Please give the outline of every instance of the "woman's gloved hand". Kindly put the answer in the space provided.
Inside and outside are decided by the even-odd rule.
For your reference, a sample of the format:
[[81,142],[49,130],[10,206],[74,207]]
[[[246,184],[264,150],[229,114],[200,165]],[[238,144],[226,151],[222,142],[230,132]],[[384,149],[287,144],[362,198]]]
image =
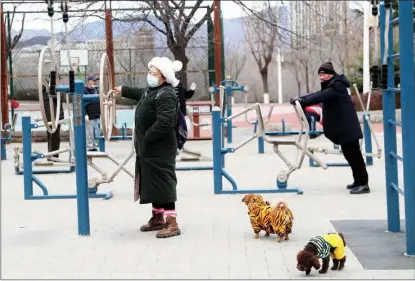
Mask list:
[[193,81],[192,84],[191,84],[189,89],[193,91],[197,90],[196,89],[196,85]]
[[122,86],[116,86],[118,87],[114,87],[113,92],[114,95],[117,96],[121,96],[122,92]]

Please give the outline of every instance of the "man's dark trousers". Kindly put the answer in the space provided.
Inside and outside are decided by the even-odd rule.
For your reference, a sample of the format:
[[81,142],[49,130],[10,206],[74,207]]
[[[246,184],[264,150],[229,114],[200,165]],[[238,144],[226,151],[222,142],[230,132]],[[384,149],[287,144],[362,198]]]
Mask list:
[[341,147],[343,154],[350,166],[352,170],[354,180],[354,184],[359,185],[368,185],[368,174],[366,169],[366,165],[363,158],[360,148],[359,140],[355,140],[355,141],[347,143],[341,145]]

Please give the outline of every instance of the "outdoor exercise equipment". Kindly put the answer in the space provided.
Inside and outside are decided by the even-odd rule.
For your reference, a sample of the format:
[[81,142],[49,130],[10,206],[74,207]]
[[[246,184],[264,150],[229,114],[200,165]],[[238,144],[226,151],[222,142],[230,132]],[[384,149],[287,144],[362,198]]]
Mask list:
[[[356,94],[356,96],[363,111],[362,122],[363,120],[363,132],[364,138],[360,140],[360,146],[362,150],[363,139],[365,144],[365,151],[361,153],[366,157],[366,165],[369,166],[373,165],[373,157],[380,159],[382,156],[382,149],[376,136],[373,130],[370,118],[369,109],[370,100],[371,92],[369,92],[368,101],[366,109],[361,98],[359,91],[356,85],[357,84],[353,84]],[[323,153],[327,155],[341,155],[343,154],[338,145],[334,145],[334,149],[322,148],[308,147],[314,153]],[[335,163],[326,163],[327,166],[334,166],[338,167],[343,166],[349,166],[349,164],[342,162],[338,163],[334,162]],[[376,147],[376,153],[372,153],[372,136],[374,140]],[[310,159],[308,164],[312,167],[317,167],[316,163]]]
[[[6,145],[7,142],[11,140],[11,124],[7,123],[4,126],[4,130],[0,121],[0,129],[1,127],[0,134],[0,152],[1,156],[0,157],[0,161],[5,160],[7,160]],[[1,120],[1,115],[0,118]]]
[[[186,104],[186,108],[187,116],[192,126],[192,135],[189,131],[188,141],[201,140],[212,140],[211,134],[210,136],[201,136],[200,129],[204,127],[211,127],[211,119],[207,120],[207,122],[200,122],[200,117],[204,115],[211,117],[212,106],[214,105],[214,95],[211,94],[211,101],[188,101]],[[206,110],[200,110],[204,108]],[[191,108],[191,110],[188,109]]]
[[[107,55],[103,54],[101,58],[100,73],[100,93],[96,95],[83,95],[85,88],[84,82],[80,80],[75,80],[74,71],[70,65],[69,76],[69,85],[56,85],[57,67],[54,50],[53,15],[53,0],[47,0],[48,12],[51,22],[51,55],[52,67],[50,72],[49,81],[39,78],[39,89],[43,84],[47,84],[47,91],[52,105],[51,112],[52,122],[49,123],[43,111],[41,116],[49,132],[54,132],[57,127],[59,114],[54,115],[53,106],[53,98],[56,98],[57,108],[60,108],[60,98],[56,97],[56,93],[65,93],[72,98],[74,135],[75,153],[76,194],[60,195],[49,195],[47,190],[43,183],[32,173],[32,164],[31,130],[33,127],[29,116],[22,117],[23,143],[24,185],[24,200],[43,199],[58,199],[77,198],[78,230],[79,235],[90,235],[89,204],[89,197],[96,198],[112,198],[112,192],[101,194],[97,193],[97,188],[100,183],[107,182],[111,182],[115,176],[123,167],[129,158],[124,159],[115,172],[108,178],[94,179],[88,180],[87,164],[93,168],[97,168],[92,162],[92,158],[108,158],[118,165],[118,162],[105,153],[99,152],[86,152],[85,112],[84,103],[100,100],[101,110],[101,122],[103,130],[103,136],[107,141],[111,135],[112,128],[115,118],[115,97],[112,90],[113,88],[112,74]],[[63,20],[65,24],[66,37],[65,41],[68,42],[67,22],[69,18],[67,1],[61,1],[61,7],[63,14]],[[44,195],[33,195],[33,182],[40,186]],[[41,58],[39,64],[41,68],[39,71],[39,76],[43,76],[43,67],[46,61]],[[67,49],[68,61],[71,62],[69,49]],[[41,106],[41,110],[44,110],[44,106]],[[127,172],[131,177],[132,173]],[[52,128],[48,128],[50,124]]]
[[[413,1],[399,0],[399,17],[392,19],[392,8],[391,1],[381,1],[380,7],[381,62],[382,66],[381,79],[381,87],[383,95],[383,116],[385,159],[386,189],[387,201],[387,222],[389,232],[400,232],[399,194],[404,195],[405,209],[406,256],[415,256],[415,174],[414,170],[415,164],[415,115],[414,48],[413,36],[414,30],[413,24],[414,20],[413,11],[414,6]],[[394,59],[400,57],[400,89],[395,88],[394,73]],[[395,91],[400,91],[401,107],[401,122],[396,121]],[[393,35],[394,25],[399,25],[399,53],[394,53]],[[397,145],[396,126],[402,127],[402,156],[397,155]],[[403,188],[398,187],[398,168],[397,159],[403,163]]]
[[[106,148],[105,143],[106,145],[106,140],[104,136],[101,135],[100,125],[99,124],[97,128],[94,128],[94,138],[98,140],[98,145],[100,153],[101,152],[105,152]],[[127,135],[127,124],[125,123],[123,123],[121,129],[121,135],[115,135],[117,136],[111,135],[109,139],[111,141],[127,140],[131,141],[133,140],[133,136],[132,135],[130,136]]]
[[[200,152],[192,150],[186,147],[184,147],[179,153],[176,159],[176,163],[185,162],[189,163],[192,162],[198,163],[205,162],[209,162],[212,164],[203,166],[199,165],[187,166],[176,166],[176,171],[183,171],[206,170],[213,170],[213,161],[212,157],[206,156]],[[208,106],[209,108],[208,114],[211,114],[211,109],[214,104],[214,98],[211,93],[211,101],[207,102],[194,102],[189,105],[193,108],[191,113],[187,108],[187,114],[193,127],[193,138],[187,140],[208,140],[212,138],[205,138],[200,136],[200,127],[207,126],[211,126],[211,123],[199,123],[199,113],[200,115],[199,106]]]
[[[236,81],[232,80],[223,80],[220,84],[219,88],[214,85],[208,88],[211,95],[219,91],[220,91],[220,86],[225,86],[224,90],[226,94],[226,98],[224,99],[224,103],[223,105],[226,112],[226,116],[232,116],[232,92],[235,91],[241,91],[246,93],[249,89],[245,84],[245,86],[239,85]],[[233,127],[232,123],[232,119],[227,119],[226,127],[227,137],[227,142],[228,144],[232,143],[232,131]]]
[[[288,136],[297,135],[301,132],[296,130],[290,131],[286,130],[286,126],[284,118],[282,118],[281,123],[281,131],[265,131],[265,135],[270,136],[279,136],[277,137]],[[316,123],[313,116],[312,118],[311,116],[311,130],[309,130],[309,135],[312,136],[319,136],[325,133],[321,130],[316,130]],[[263,154],[264,152],[264,141],[262,137],[258,137],[258,153]],[[253,131],[255,134],[258,128],[258,123],[256,120],[254,123],[254,131]],[[311,158],[310,161],[312,161]]]
[[[260,104],[253,105],[234,115],[225,117],[224,95],[220,95],[220,104],[222,108],[216,107],[212,110],[213,120],[213,152],[214,174],[214,194],[257,193],[281,193],[294,192],[302,195],[303,191],[299,188],[288,188],[287,182],[290,174],[296,170],[300,169],[305,156],[306,155],[321,165],[324,170],[328,167],[307,149],[309,125],[300,104],[297,102],[294,106],[295,111],[301,123],[300,133],[296,139],[285,139],[272,137],[265,135],[264,121],[262,115]],[[251,141],[260,136],[268,143],[273,145],[273,150],[283,161],[287,165],[288,169],[280,172],[277,177],[277,189],[249,190],[239,190],[235,181],[224,169],[224,158],[227,153],[233,153]],[[258,122],[258,131],[238,145],[233,148],[224,148],[223,125],[229,121],[228,119],[232,119],[242,115],[251,110],[255,110]],[[296,146],[297,150],[297,156],[293,165],[282,153],[279,149],[280,145]],[[232,190],[223,190],[223,176],[232,184]]]
[[[32,169],[32,174],[50,174],[67,173],[71,173],[75,171],[74,152],[74,140],[73,131],[72,116],[70,118],[59,120],[59,125],[68,125],[69,131],[69,146],[55,151],[48,152],[44,152],[36,150],[32,150],[32,160],[34,166],[53,166],[53,169]],[[22,161],[23,148],[16,146],[14,149],[14,167],[16,175],[24,175],[24,170],[23,161]],[[54,156],[63,154],[64,153],[68,153],[68,160],[63,160]],[[35,123],[33,123],[32,126],[34,128],[44,127],[44,124],[39,124],[35,122],[39,121],[41,120],[34,119]],[[71,112],[68,108],[68,114],[71,114]],[[55,167],[63,168],[61,169],[56,169]],[[69,102],[67,99],[68,106],[69,108]],[[61,93],[57,93],[58,95]]]

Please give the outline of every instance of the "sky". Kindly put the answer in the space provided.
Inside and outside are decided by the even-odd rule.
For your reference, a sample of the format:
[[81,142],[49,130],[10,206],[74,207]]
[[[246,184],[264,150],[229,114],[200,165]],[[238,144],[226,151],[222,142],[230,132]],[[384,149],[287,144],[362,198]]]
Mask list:
[[[26,14],[25,22],[27,27],[31,29],[45,29],[50,30],[50,20],[46,13],[41,14]],[[236,4],[232,1],[221,1],[221,6],[223,17],[228,19],[231,18],[236,18],[244,16],[243,10]],[[21,4],[16,11],[47,11],[47,5],[45,4]],[[137,1],[124,1],[120,3],[115,2],[111,3],[113,8],[132,8],[137,7]],[[254,9],[260,7],[264,1],[243,1],[247,6]],[[13,26],[14,29],[20,29],[19,21],[21,21],[22,15],[17,14],[14,21]],[[63,31],[64,27],[62,21],[55,21],[55,32]],[[201,19],[205,11],[201,10],[195,14],[195,20]],[[58,3],[61,1],[55,1],[55,11],[61,12]],[[11,11],[13,6],[10,4],[5,4],[5,11],[9,10]],[[102,8],[102,3],[93,5],[93,9],[98,9]],[[69,29],[71,28],[71,24],[75,24],[77,21],[70,18],[69,23]],[[212,5],[212,0],[207,0],[201,5]],[[191,6],[197,1],[186,1],[186,6]],[[91,17],[86,21],[95,21],[99,18]],[[276,4],[281,4],[281,1],[274,1]],[[283,1],[287,6],[288,1]]]
[[[42,14],[26,14],[25,22],[30,26],[30,29],[50,29],[50,23],[49,18],[46,13]],[[243,10],[236,4],[232,1],[222,1],[221,7],[224,18],[237,18],[243,16],[244,14]],[[18,7],[17,11],[47,11],[47,4],[22,4]],[[126,1],[120,4],[115,2],[111,4],[113,8],[130,8],[137,7],[137,2],[132,2],[128,3]],[[248,7],[253,8],[259,4],[264,1],[245,1],[245,3]],[[17,24],[21,21],[22,15],[16,15],[14,22],[16,23],[17,27],[12,26],[16,29],[20,26]],[[194,18],[197,20],[203,16],[204,13],[202,9],[196,13]],[[57,31],[61,31],[63,27],[62,21],[58,21],[55,26]],[[10,4],[5,4],[5,11],[11,11],[13,6]],[[98,9],[102,7],[102,3],[94,5],[94,9]],[[54,4],[55,10],[60,12],[59,4]],[[186,1],[188,6],[192,6],[195,1]],[[210,5],[213,1],[204,1],[203,5]],[[93,17],[89,21],[94,21],[98,19]],[[70,17],[69,24],[74,22]],[[59,0],[54,2],[60,2]]]

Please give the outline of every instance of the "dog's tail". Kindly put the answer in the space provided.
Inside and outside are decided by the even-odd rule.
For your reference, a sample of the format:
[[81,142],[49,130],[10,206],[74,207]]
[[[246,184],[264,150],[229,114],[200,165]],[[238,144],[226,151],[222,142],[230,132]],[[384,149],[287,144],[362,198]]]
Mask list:
[[[282,201],[277,202],[275,206],[274,206],[272,210],[272,214],[274,217],[278,215],[280,213],[286,213],[282,211],[290,210],[289,209],[287,203],[285,201],[281,200]],[[291,211],[290,212],[291,214]]]
[[344,235],[343,234],[339,232],[338,234],[341,238],[343,241],[344,247],[346,247],[346,243],[344,237]]

